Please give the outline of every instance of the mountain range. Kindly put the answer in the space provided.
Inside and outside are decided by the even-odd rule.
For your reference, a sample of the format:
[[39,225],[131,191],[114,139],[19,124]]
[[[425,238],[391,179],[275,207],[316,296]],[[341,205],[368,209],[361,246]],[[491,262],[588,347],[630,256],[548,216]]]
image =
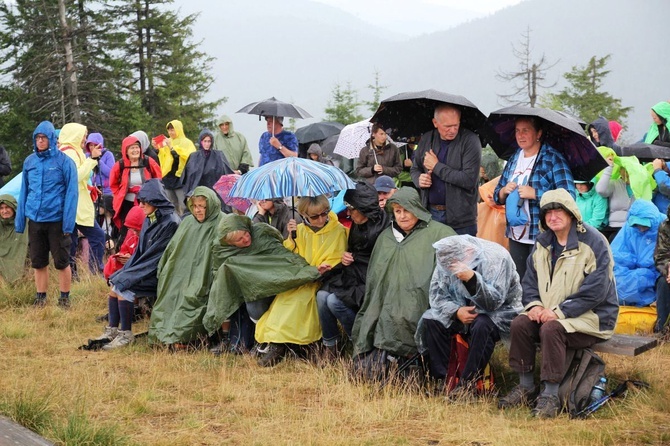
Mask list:
[[[666,0],[527,0],[485,17],[474,19],[444,30],[411,37],[402,32],[402,24],[397,24],[398,30],[356,17],[352,12],[308,0],[259,0],[249,1],[178,0],[174,3],[185,13],[201,12],[194,30],[194,38],[202,43],[200,49],[216,59],[211,68],[215,81],[209,93],[212,98],[226,96],[229,100],[217,113],[231,114],[236,129],[246,135],[251,149],[257,155],[257,141],[265,126],[257,117],[233,113],[246,104],[273,96],[299,105],[309,111],[315,118],[297,122],[297,127],[324,119],[333,86],[349,84],[358,91],[360,100],[372,100],[372,92],[366,87],[374,82],[374,73],[378,71],[385,98],[404,91],[417,91],[431,88],[468,97],[486,114],[507,104],[500,101],[498,94],[510,93],[512,87],[497,79],[496,73],[516,70],[518,61],[513,54],[513,45],[519,47],[523,34],[530,27],[533,58],[537,60],[544,54],[549,61],[557,64],[547,72],[548,83],[558,82],[551,92],[557,92],[566,85],[563,75],[575,66],[584,66],[592,56],[602,57],[611,53],[604,89],[633,109],[625,123],[627,129],[621,136],[625,143],[639,140],[651,124],[650,107],[661,100],[670,100],[667,83],[670,78],[670,62],[666,56],[662,37],[670,12],[670,2]],[[420,26],[415,19],[407,17],[408,26]],[[360,109],[363,114],[372,115],[371,111]]]

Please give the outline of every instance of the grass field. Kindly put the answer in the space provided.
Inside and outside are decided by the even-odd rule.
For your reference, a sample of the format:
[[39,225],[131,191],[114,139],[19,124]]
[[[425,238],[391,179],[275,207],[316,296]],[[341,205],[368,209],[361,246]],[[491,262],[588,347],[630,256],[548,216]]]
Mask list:
[[[302,360],[289,360],[272,369],[262,369],[249,356],[213,356],[207,352],[175,353],[150,348],[143,339],[128,348],[112,352],[85,352],[76,348],[101,332],[103,325],[95,322],[95,317],[106,312],[106,287],[101,279],[84,278],[73,286],[73,306],[68,312],[55,307],[56,283],[50,287],[48,307],[40,310],[31,306],[35,288],[30,277],[13,287],[0,284],[0,412],[58,444],[73,445],[216,445],[220,444],[297,445],[590,445],[670,445],[670,349],[667,344],[635,358],[604,355],[611,386],[627,378],[643,379],[651,383],[651,391],[631,391],[626,398],[612,402],[587,420],[569,420],[565,414],[554,420],[535,420],[524,409],[499,412],[493,397],[474,403],[450,403],[441,398],[424,396],[418,389],[389,386],[383,390],[351,381],[345,362],[323,368]],[[493,363],[499,385],[508,389],[511,383],[505,348],[498,348]],[[135,333],[146,330],[147,322],[134,325]]]

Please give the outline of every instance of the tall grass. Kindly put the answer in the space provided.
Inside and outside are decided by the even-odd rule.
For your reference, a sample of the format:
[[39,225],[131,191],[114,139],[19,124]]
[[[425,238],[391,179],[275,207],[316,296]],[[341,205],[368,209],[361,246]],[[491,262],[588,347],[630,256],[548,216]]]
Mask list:
[[[73,287],[73,307],[65,312],[56,306],[56,275],[52,274],[47,308],[31,308],[34,289],[30,279],[12,287],[0,286],[0,412],[59,444],[197,445],[248,444],[409,445],[573,445],[664,444],[669,442],[670,348],[666,345],[634,358],[605,355],[608,376],[612,385],[626,378],[642,378],[652,385],[651,391],[630,391],[627,398],[614,401],[587,420],[569,420],[565,415],[553,420],[537,420],[530,417],[527,409],[499,411],[493,396],[474,403],[450,402],[440,397],[428,397],[416,386],[387,386],[383,389],[351,380],[345,361],[325,367],[294,358],[270,369],[259,368],[251,356],[211,356],[207,351],[171,353],[164,349],[152,349],[143,338],[128,348],[110,352],[89,352],[76,348],[101,332],[104,324],[94,322],[96,316],[106,313],[106,286],[101,279],[85,277]],[[510,388],[517,380],[507,366],[506,350],[498,347],[493,361],[497,385]],[[136,333],[147,329],[147,321],[133,326]]]

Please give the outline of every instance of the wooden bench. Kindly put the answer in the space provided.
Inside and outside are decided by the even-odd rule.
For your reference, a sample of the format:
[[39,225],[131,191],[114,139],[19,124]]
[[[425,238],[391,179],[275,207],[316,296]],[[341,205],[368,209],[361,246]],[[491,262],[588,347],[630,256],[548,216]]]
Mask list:
[[658,339],[654,337],[632,335],[614,334],[609,340],[597,343],[592,348],[595,352],[629,356],[636,356],[641,354],[658,346]]
[[33,446],[53,446],[53,443],[14,422],[10,419],[0,415],[0,446],[12,445]]

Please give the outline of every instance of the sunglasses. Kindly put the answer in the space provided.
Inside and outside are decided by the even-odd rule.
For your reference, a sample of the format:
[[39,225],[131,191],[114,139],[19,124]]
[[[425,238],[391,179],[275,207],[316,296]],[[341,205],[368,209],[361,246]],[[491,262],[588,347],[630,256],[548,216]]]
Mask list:
[[305,217],[309,220],[311,221],[314,220],[321,218],[326,218],[328,215],[330,211],[330,209],[328,209],[323,212],[319,214],[311,216],[306,215]]

